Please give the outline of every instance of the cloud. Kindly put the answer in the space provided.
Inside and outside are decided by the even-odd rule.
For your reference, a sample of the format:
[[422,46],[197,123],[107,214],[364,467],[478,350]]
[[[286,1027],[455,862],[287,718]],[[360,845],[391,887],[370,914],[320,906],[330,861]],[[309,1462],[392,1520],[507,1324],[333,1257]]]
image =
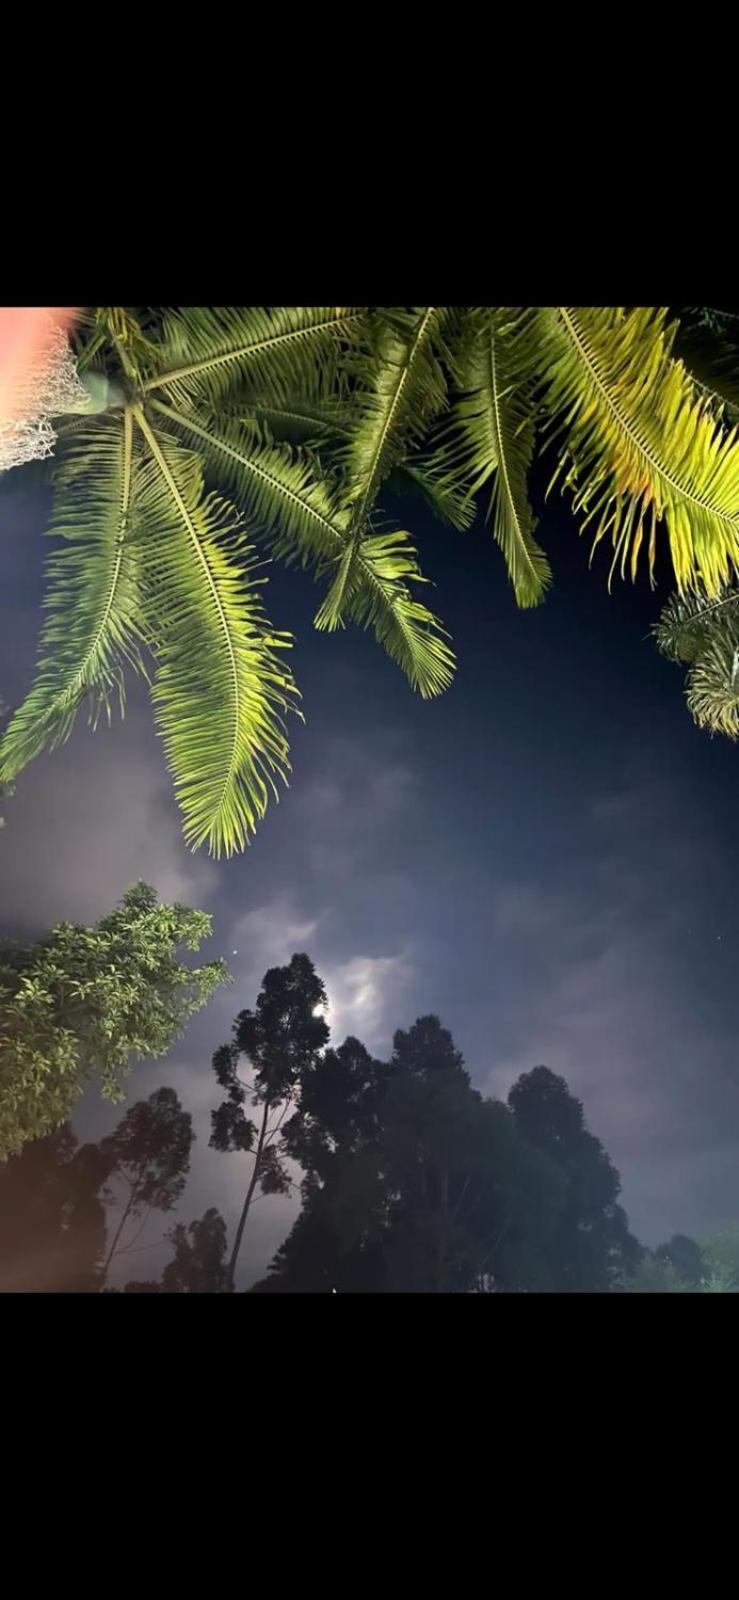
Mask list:
[[622,1176],[624,1202],[636,1231],[651,1243],[675,1231],[709,1231],[736,1208],[737,1141],[722,1160],[717,1149],[717,1126],[739,1128],[739,1088],[733,1068],[734,1038],[706,1001],[696,1007],[696,994],[704,993],[704,975],[718,959],[710,922],[707,940],[693,938],[697,893],[711,884],[716,855],[710,839],[694,837],[691,808],[673,785],[650,782],[598,800],[591,811],[601,844],[590,877],[563,887],[523,881],[507,884],[496,897],[494,924],[499,971],[494,1003],[476,1025],[497,1037],[493,1063],[483,1083],[487,1092],[503,1096],[517,1076],[541,1062],[562,1075],[584,1104],[589,1127],[601,1138]]
[[160,744],[144,714],[136,710],[121,723],[91,733],[82,720],[66,747],[38,759],[19,775],[13,797],[5,803],[6,826],[0,835],[0,878],[4,903],[13,907],[14,921],[21,929],[40,929],[61,919],[88,922],[106,913],[132,883],[144,878],[166,899],[204,907],[216,884],[214,865],[205,854],[192,855],[182,840],[180,822]]
[[348,1035],[355,1035],[372,1050],[380,1050],[388,1043],[399,1022],[408,991],[415,976],[414,966],[405,954],[380,957],[355,956],[341,965],[326,970],[325,980],[329,1001],[328,1021],[331,1028],[333,1043],[338,1044]]

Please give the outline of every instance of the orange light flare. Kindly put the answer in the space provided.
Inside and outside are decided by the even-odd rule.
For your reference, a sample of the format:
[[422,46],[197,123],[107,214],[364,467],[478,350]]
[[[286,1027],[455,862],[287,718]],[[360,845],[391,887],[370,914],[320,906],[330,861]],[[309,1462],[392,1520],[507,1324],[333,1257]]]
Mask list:
[[71,327],[78,308],[12,307],[0,307],[0,423],[12,421],[19,381],[32,372],[35,365],[43,361],[49,338],[49,319],[65,331]]

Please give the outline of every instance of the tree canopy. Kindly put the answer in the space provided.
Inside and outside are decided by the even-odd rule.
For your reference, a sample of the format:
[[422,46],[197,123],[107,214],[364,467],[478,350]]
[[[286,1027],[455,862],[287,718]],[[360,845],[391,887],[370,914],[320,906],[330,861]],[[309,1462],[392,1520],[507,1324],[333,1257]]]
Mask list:
[[0,943],[0,1161],[30,1140],[45,1135],[67,1119],[77,1098],[93,1078],[106,1099],[122,1099],[121,1081],[134,1059],[165,1055],[191,1015],[202,1007],[228,975],[222,960],[191,968],[177,958],[181,947],[194,952],[211,932],[211,916],[179,905],[160,904],[155,890],[141,882],[125,894],[118,908],[89,928],[61,922],[51,933],[31,945],[8,939]]

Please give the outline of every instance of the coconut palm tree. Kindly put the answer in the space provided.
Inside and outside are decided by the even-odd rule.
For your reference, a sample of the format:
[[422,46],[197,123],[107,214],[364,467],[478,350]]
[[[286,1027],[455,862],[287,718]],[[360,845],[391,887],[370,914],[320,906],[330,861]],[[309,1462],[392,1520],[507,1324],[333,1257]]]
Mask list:
[[329,624],[341,619],[355,579],[365,524],[391,466],[410,462],[423,443],[428,454],[418,462],[461,524],[477,491],[490,487],[489,515],[520,605],[538,604],[551,578],[549,563],[533,537],[534,519],[527,497],[527,479],[536,444],[556,445],[556,466],[550,487],[559,479],[572,494],[573,507],[593,529],[595,544],[608,535],[614,548],[613,567],[634,576],[643,546],[653,574],[658,528],[663,524],[679,592],[699,591],[715,598],[736,570],[739,559],[739,442],[727,424],[730,399],[695,376],[674,350],[679,324],[662,308],[494,308],[426,308],[369,314],[375,330],[341,416],[349,435],[338,448],[343,480],[342,503],[351,508],[353,536],[323,610]]
[[553,449],[558,480],[597,542],[610,538],[615,568],[634,577],[643,548],[653,577],[658,531],[663,527],[681,604],[721,601],[739,566],[739,443],[731,422],[731,398],[686,366],[675,346],[679,325],[664,309],[571,307],[253,308],[103,309],[86,317],[77,352],[94,413],[62,423],[54,529],[66,543],[51,559],[50,607],[37,682],[7,728],[0,757],[0,780],[12,778],[38,751],[67,737],[81,702],[90,697],[94,715],[123,689],[123,669],[154,664],[153,704],[191,844],[227,854],[244,846],[289,767],[284,715],[296,706],[297,689],[284,656],[290,638],[271,629],[262,610],[256,553],[241,520],[274,558],[311,568],[328,586],[314,621],[330,631],[351,622],[370,628],[422,696],[435,696],[450,684],[454,662],[445,631],[414,593],[423,580],[413,542],[382,510],[388,496],[414,489],[455,528],[470,527],[480,491],[489,493],[487,513],[520,606],[539,604],[551,580],[550,562],[537,540],[527,481],[537,444]]
[[[125,668],[147,673],[153,662],[152,700],[191,846],[207,843],[216,856],[243,848],[289,767],[284,713],[297,709],[298,692],[285,656],[291,638],[268,623],[260,598],[264,579],[243,525],[267,537],[271,554],[312,567],[319,576],[340,566],[353,539],[350,514],[311,455],[273,438],[259,418],[258,402],[278,404],[288,393],[332,386],[332,373],[358,333],[362,318],[349,308],[249,308],[100,309],[84,317],[77,335],[78,368],[89,394],[87,412],[60,421],[52,531],[64,541],[49,560],[48,620],[44,629],[36,681],[1,740],[0,780],[10,780],[40,751],[67,739],[82,702],[89,701],[93,723],[116,695],[123,706]],[[373,632],[422,695],[435,695],[450,682],[453,660],[444,631],[409,587],[422,579],[409,535],[374,527],[364,539],[346,612]],[[234,489],[239,509],[213,486]]]

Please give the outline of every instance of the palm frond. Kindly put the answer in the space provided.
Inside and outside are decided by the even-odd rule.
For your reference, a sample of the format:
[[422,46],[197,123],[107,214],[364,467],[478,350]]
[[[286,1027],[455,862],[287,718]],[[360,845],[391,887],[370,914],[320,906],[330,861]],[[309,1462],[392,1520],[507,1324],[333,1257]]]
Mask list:
[[206,841],[213,855],[229,855],[245,846],[265,811],[270,791],[277,797],[275,777],[286,780],[289,765],[283,713],[294,708],[296,691],[292,675],[280,656],[291,640],[271,630],[262,610],[253,557],[233,508],[215,495],[203,495],[200,460],[151,427],[140,406],[133,411],[149,450],[144,489],[147,518],[144,573],[147,610],[159,667],[153,691],[155,714],[185,820],[185,837],[194,849]]
[[739,738],[739,628],[714,628],[690,668],[686,684],[686,698],[689,709],[698,726],[733,739]]
[[341,557],[349,535],[350,514],[337,506],[328,481],[313,457],[284,443],[276,444],[265,427],[226,417],[204,423],[187,411],[154,400],[151,409],[178,429],[191,446],[201,452],[203,461],[217,479],[237,494],[246,514],[270,540],[271,553],[288,564],[298,561],[304,566],[317,563],[319,569]]
[[734,427],[739,421],[739,347],[735,341],[739,323],[736,317],[706,308],[684,308],[680,313],[675,349],[684,361],[698,398],[707,403],[717,416]]
[[719,599],[710,601],[704,597],[691,595],[686,596],[672,595],[664,606],[658,622],[652,630],[660,652],[672,661],[686,663],[694,660],[706,642],[708,632],[714,620],[723,623],[725,614],[726,623],[733,626],[734,618],[730,613],[736,613],[739,602],[739,590],[734,589],[722,595]]
[[556,308],[540,308],[533,327],[544,401],[552,431],[567,431],[567,440],[555,478],[571,464],[564,481],[574,489],[574,508],[586,511],[585,525],[596,518],[595,544],[608,532],[614,547],[613,571],[619,561],[623,575],[629,554],[634,577],[647,523],[650,573],[654,565],[657,523],[664,520],[679,592],[701,587],[711,596],[719,593],[739,564],[739,446],[735,430],[727,434],[695,392],[684,365],[671,356],[675,328],[666,326],[665,311],[652,308]]
[[[189,414],[153,401],[152,409],[198,447],[206,464],[236,492],[247,514],[270,539],[270,553],[287,564],[312,565],[317,575],[352,573],[347,619],[374,628],[376,638],[423,696],[437,694],[451,679],[453,655],[442,641],[443,631],[431,613],[412,599],[407,582],[423,582],[414,548],[406,533],[364,539],[355,551],[349,510],[338,505],[331,486],[312,457],[283,444],[276,446],[263,428],[259,433],[228,417],[206,427]],[[342,625],[344,617],[331,610],[332,596],[343,586],[334,579],[330,593],[316,617],[316,626],[327,631]]]
[[116,693],[123,710],[125,663],[143,671],[139,647],[144,635],[141,614],[138,479],[138,461],[133,442],[131,413],[120,417],[106,417],[78,432],[68,443],[57,468],[55,501],[50,533],[65,540],[65,546],[48,560],[49,586],[45,603],[52,613],[42,633],[39,667],[35,685],[12,719],[3,738],[0,769],[4,778],[11,778],[44,748],[57,746],[68,738],[82,702],[89,696],[93,722],[103,707],[110,713],[110,698]]
[[406,532],[366,534],[357,548],[348,544],[340,563],[339,573],[315,619],[318,629],[333,631],[349,619],[364,627],[373,629],[377,640],[423,698],[431,698],[443,692],[451,683],[455,666],[454,654],[446,641],[449,636],[434,615],[424,605],[413,598],[407,582],[425,582],[418,567],[416,552]]
[[178,403],[218,403],[237,384],[247,379],[273,394],[294,393],[302,382],[311,383],[318,365],[333,354],[337,340],[349,341],[362,320],[359,308],[301,307],[181,307],[166,313],[160,352],[160,370],[144,385],[146,392],[159,391]]
[[475,506],[456,469],[450,468],[441,451],[431,452],[407,459],[392,471],[386,485],[389,492],[401,494],[410,491],[419,494],[437,519],[461,531],[468,529],[474,520]]
[[523,608],[538,605],[551,581],[551,570],[547,557],[533,536],[536,522],[528,497],[528,475],[534,451],[534,413],[531,377],[521,357],[522,339],[510,328],[490,314],[481,325],[468,356],[464,378],[466,392],[456,403],[450,438],[458,437],[456,467],[468,479],[470,496],[490,484],[489,516],[496,541],[502,550],[518,604]]
[[369,354],[356,363],[357,386],[352,401],[354,420],[351,437],[341,457],[345,476],[344,503],[352,507],[357,528],[363,526],[383,480],[400,460],[408,455],[431,421],[444,407],[447,397],[447,379],[441,362],[449,354],[443,336],[449,313],[448,308],[426,307],[408,313],[400,311],[385,312]]

